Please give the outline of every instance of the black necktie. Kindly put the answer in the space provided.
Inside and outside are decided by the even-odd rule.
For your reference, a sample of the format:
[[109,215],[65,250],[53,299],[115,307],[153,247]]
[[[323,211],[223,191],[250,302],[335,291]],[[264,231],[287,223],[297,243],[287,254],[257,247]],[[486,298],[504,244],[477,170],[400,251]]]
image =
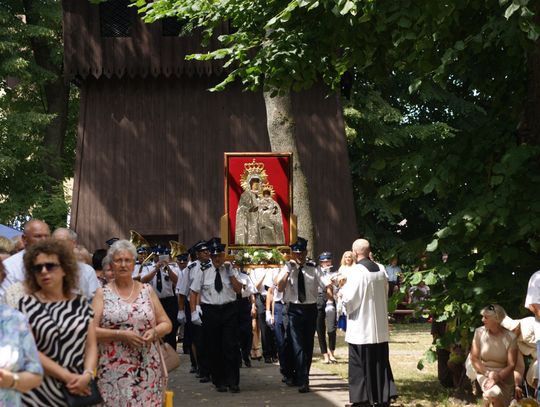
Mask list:
[[218,293],[223,289],[223,285],[220,273],[218,268],[216,268],[216,274],[214,284],[215,288]]
[[302,271],[302,267],[299,268],[298,277],[298,299],[300,303],[303,303],[306,299],[305,283],[304,276]]
[[162,270],[158,269],[157,274],[156,288],[160,293],[162,289],[162,278],[161,271]]

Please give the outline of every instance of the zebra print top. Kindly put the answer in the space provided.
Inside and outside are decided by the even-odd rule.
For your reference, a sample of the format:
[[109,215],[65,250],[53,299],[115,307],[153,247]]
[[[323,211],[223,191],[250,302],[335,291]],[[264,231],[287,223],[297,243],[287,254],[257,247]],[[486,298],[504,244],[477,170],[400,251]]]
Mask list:
[[[19,309],[27,316],[38,350],[71,372],[81,374],[84,369],[84,355],[89,323],[93,317],[93,312],[85,297],[78,295],[69,300],[47,303],[42,303],[35,297],[31,295],[26,295],[19,301]],[[23,405],[28,406],[41,406],[46,407],[67,405],[62,394],[60,381],[45,375],[43,382],[39,387],[23,395]]]

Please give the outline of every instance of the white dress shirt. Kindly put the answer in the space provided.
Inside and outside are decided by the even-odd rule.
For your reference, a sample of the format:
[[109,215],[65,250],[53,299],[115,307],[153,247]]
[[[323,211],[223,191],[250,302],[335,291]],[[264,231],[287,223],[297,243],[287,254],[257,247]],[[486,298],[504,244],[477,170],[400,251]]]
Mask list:
[[[156,273],[152,279],[148,282],[154,289],[159,299],[160,298],[165,298],[170,297],[175,295],[175,287],[173,283],[165,266],[162,266]],[[169,264],[167,267],[171,268],[171,273],[174,273],[178,278],[179,271],[177,265],[173,264]],[[158,273],[161,273],[161,281],[162,285],[161,290],[158,290],[157,285]],[[143,278],[147,275],[153,272],[155,266],[147,272],[141,277]]]
[[[299,304],[314,304],[317,302],[318,294],[318,288],[326,289],[326,287],[331,283],[325,279],[316,265],[305,264],[300,267],[295,261],[290,261],[285,264],[280,273],[288,272],[287,283],[284,292],[284,301],[288,303]],[[298,299],[298,276],[301,271],[304,277],[305,292],[306,296],[305,301],[301,302]]]
[[250,274],[250,276],[255,285],[262,277],[263,280],[261,284],[257,290],[262,295],[267,295],[267,291],[266,286],[270,286],[266,284],[268,272],[270,271],[271,273],[271,269],[266,268],[262,267],[258,267],[258,268],[253,269]]
[[17,282],[25,280],[25,276],[23,258],[25,251],[26,250],[22,250],[4,260],[3,263],[5,270],[6,276],[4,280],[0,286],[0,297],[3,297],[6,289],[11,285]]
[[[540,270],[534,273],[529,279],[525,302],[524,306],[528,309],[531,304],[540,304]],[[540,319],[535,318],[534,330],[536,338],[540,338]]]
[[272,276],[273,296],[273,302],[283,302],[283,292],[279,291],[276,283],[280,270],[279,268],[274,268],[272,271]]
[[185,296],[189,301],[190,287],[196,274],[196,270],[200,268],[200,263],[197,259],[196,261],[190,262],[187,266],[182,273],[182,277],[177,287],[176,293]]
[[[227,304],[236,300],[236,293],[232,286],[229,275],[230,264],[221,266],[218,270],[213,266],[203,270],[204,267],[198,268],[195,274],[194,279],[190,287],[191,290],[197,293],[200,293],[200,301],[202,304],[217,305]],[[217,271],[220,273],[223,288],[219,293],[215,288],[215,280]]]
[[79,287],[81,294],[85,296],[91,302],[97,288],[101,287],[95,271],[91,266],[85,263],[79,262],[78,261],[79,280]]
[[154,264],[153,262],[147,263],[149,262],[142,264],[142,268],[140,263],[136,263],[134,269],[132,273],[132,278],[141,277],[147,274],[152,270],[153,270]]
[[251,278],[248,274],[244,273],[238,273],[237,279],[242,285],[242,289],[241,294],[242,298],[244,298],[248,297],[257,293],[257,290]]

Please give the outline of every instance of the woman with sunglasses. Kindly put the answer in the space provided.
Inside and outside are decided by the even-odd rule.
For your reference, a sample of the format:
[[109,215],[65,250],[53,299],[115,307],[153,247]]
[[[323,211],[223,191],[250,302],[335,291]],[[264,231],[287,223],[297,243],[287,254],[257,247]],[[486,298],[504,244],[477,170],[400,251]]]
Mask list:
[[172,325],[153,289],[147,284],[143,284],[132,278],[137,255],[135,246],[127,240],[118,240],[109,249],[107,254],[115,279],[96,291],[93,302],[99,347],[98,385],[105,405],[113,407],[144,406],[152,407],[161,405],[163,396],[161,362],[158,350],[159,343],[156,339],[161,338],[171,331]]
[[72,249],[60,241],[48,238],[29,247],[24,255],[24,261],[27,291],[29,295],[24,296],[19,303],[19,308],[27,317],[36,342],[40,360],[43,366],[45,374],[43,382],[40,386],[23,395],[23,404],[34,406],[67,406],[62,387],[73,395],[84,396],[92,394],[89,386],[97,364],[97,346],[95,329],[92,322],[93,314],[89,304],[85,297],[73,293],[78,287],[78,265]]
[[476,378],[483,392],[484,406],[504,407],[509,405],[513,394],[514,386],[514,370],[517,354],[516,338],[513,333],[503,327],[501,323],[506,316],[506,312],[500,305],[490,304],[481,310],[483,326],[476,329],[471,349],[470,357],[472,365],[477,374]]

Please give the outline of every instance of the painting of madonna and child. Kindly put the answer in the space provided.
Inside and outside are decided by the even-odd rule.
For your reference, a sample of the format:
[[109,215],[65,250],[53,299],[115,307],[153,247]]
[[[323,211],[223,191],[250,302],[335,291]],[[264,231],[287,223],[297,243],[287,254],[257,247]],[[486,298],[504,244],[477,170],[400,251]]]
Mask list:
[[292,181],[291,177],[292,155],[288,153],[225,153],[225,201],[228,224],[228,238],[229,246],[281,246],[290,244],[291,219],[292,211]]

